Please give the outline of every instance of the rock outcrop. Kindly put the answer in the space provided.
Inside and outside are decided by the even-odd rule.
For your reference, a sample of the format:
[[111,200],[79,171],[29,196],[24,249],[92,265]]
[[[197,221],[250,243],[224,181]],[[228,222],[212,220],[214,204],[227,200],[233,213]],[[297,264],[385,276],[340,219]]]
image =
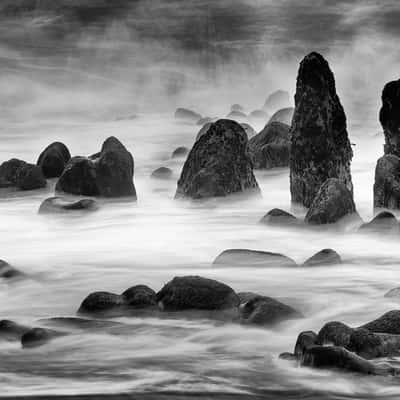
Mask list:
[[65,213],[73,211],[94,211],[99,208],[97,203],[94,199],[89,199],[71,200],[60,197],[52,197],[43,201],[39,208],[39,214],[44,214]]
[[335,178],[341,181],[352,195],[353,189],[350,170],[350,165],[353,154],[347,132],[345,113],[336,92],[334,76],[326,60],[319,53],[311,53],[302,60],[298,73],[295,100],[295,110],[291,130],[290,182],[292,201],[310,207],[318,191],[328,178]]
[[42,188],[46,186],[46,181],[41,168],[36,165],[17,159],[10,159],[9,161],[3,162],[0,166],[0,187],[15,187],[21,190],[32,190]]
[[67,147],[63,143],[59,142],[54,142],[47,147],[40,155],[38,159],[37,164],[42,169],[43,173],[46,178],[53,178],[61,176],[62,172],[63,172],[65,167],[71,158],[70,152]]
[[260,191],[253,172],[253,166],[248,149],[248,141],[246,133],[242,127],[234,121],[228,120],[219,120],[210,126],[208,130],[196,141],[186,160],[179,180],[175,198],[189,198],[196,199],[225,196],[236,193],[250,192],[258,194]]
[[17,278],[23,277],[24,274],[20,271],[15,268],[7,262],[3,260],[0,260],[0,278],[8,279]]
[[133,181],[134,167],[134,161],[131,154],[119,140],[114,137],[109,137],[103,144],[101,151],[89,157],[74,157],[70,160],[58,181],[56,185],[56,191],[85,196],[118,197],[130,197],[136,200],[136,193]]
[[274,122],[267,124],[261,132],[249,140],[249,149],[253,159],[254,169],[268,169],[278,167],[289,167],[290,147],[291,147],[290,136],[290,128],[288,125],[278,122]]
[[341,180],[334,178],[330,178],[321,186],[314,199],[305,217],[305,222],[315,225],[328,224],[336,223],[344,217],[349,215],[356,214],[356,210],[352,194]]

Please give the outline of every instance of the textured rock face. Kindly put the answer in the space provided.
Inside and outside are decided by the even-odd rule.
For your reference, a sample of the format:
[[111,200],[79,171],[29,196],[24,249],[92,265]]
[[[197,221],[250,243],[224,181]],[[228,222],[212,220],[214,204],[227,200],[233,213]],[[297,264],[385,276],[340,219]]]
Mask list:
[[259,193],[259,188],[253,172],[253,166],[248,149],[248,142],[246,132],[239,124],[231,120],[219,120],[212,124],[206,133],[202,134],[195,143],[186,160],[179,180],[175,198],[189,198],[198,199],[211,197],[226,196],[233,193],[250,192]]
[[88,196],[119,197],[129,196],[136,199],[136,191],[133,183],[134,163],[132,155],[116,137],[110,137],[104,142],[100,152],[90,157],[75,157],[71,159],[57,183],[55,190],[73,194]]
[[389,154],[380,158],[377,163],[375,171],[374,196],[374,207],[378,208],[400,209],[400,159],[397,155]]
[[338,179],[332,178],[329,179],[322,185],[310,207],[306,215],[305,220],[307,223],[316,225],[325,224],[329,224],[337,222],[347,215],[354,214],[356,210],[352,194],[348,189],[343,182]]
[[168,311],[176,311],[193,309],[200,310],[220,310],[239,306],[239,298],[232,288],[220,282],[213,280],[196,276],[187,276],[185,277],[176,277],[165,285],[157,295],[157,299],[160,309]]
[[47,147],[40,155],[36,164],[41,167],[44,175],[47,179],[48,178],[60,177],[66,165],[71,158],[70,152],[66,146],[62,143],[58,142],[54,142]]
[[337,178],[344,183],[351,194],[353,190],[350,169],[351,160],[353,155],[347,132],[345,113],[336,92],[334,77],[326,60],[317,53],[311,53],[301,62],[297,79],[297,86],[295,98],[295,109],[291,129],[290,181],[292,201],[309,207],[322,184],[329,178]]
[[400,157],[400,80],[387,83],[384,88],[382,94],[382,105],[379,118],[384,131],[385,139],[385,143],[384,150],[385,154],[393,154]]
[[249,149],[253,158],[254,169],[268,169],[276,167],[287,167],[289,164],[290,146],[291,147],[289,130],[291,129],[288,125],[278,122],[273,122],[266,125],[264,129],[258,134],[249,140]]
[[22,190],[30,190],[42,188],[46,186],[46,180],[42,172],[41,168],[37,166],[18,159],[11,159],[11,160],[4,162],[0,165],[0,187],[16,187]]

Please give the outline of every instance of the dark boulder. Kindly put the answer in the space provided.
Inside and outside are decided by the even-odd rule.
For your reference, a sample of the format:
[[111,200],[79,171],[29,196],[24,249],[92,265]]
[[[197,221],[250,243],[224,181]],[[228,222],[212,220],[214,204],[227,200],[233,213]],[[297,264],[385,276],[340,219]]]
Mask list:
[[234,266],[269,267],[295,267],[298,265],[291,259],[281,254],[277,253],[268,252],[244,249],[229,249],[224,251],[214,260],[213,265]]
[[57,337],[62,336],[66,334],[57,331],[45,328],[33,328],[26,332],[22,335],[21,340],[22,347],[27,348],[32,348],[41,346],[45,344],[51,340]]
[[304,262],[302,266],[313,266],[334,265],[341,264],[342,262],[340,255],[334,250],[332,249],[323,249],[315,254]]
[[29,164],[24,161],[16,159],[11,159],[11,160],[4,162],[0,165],[0,182],[1,187],[16,187],[22,190],[32,190],[42,188],[46,186],[46,180],[42,172],[41,168],[33,164]]
[[291,126],[294,113],[294,108],[290,107],[288,108],[284,108],[277,111],[272,115],[268,122],[268,124],[275,122],[278,122],[283,123],[289,126]]
[[23,273],[16,269],[4,260],[0,260],[0,278],[10,279],[13,278],[18,278],[23,276]]
[[66,165],[71,158],[70,153],[68,149],[63,143],[59,142],[54,142],[47,147],[40,155],[38,159],[37,164],[42,169],[43,173],[46,178],[60,177]]
[[43,214],[64,213],[72,211],[94,211],[98,209],[98,205],[96,201],[92,199],[84,199],[73,201],[64,198],[58,197],[52,197],[43,201],[39,209],[39,214]]
[[142,308],[151,306],[155,306],[157,304],[156,297],[156,292],[152,289],[147,286],[143,285],[137,285],[133,286],[122,293],[123,303],[130,307]]
[[243,120],[247,120],[247,115],[244,113],[240,111],[231,111],[226,117],[226,119],[233,120],[239,120],[239,121]]
[[336,321],[332,321],[325,324],[321,329],[318,334],[317,343],[320,345],[331,345],[344,347],[348,347],[353,329],[341,322]]
[[160,179],[169,179],[172,177],[173,173],[173,171],[169,168],[165,167],[161,167],[152,172],[151,177],[151,178]]
[[317,344],[317,335],[315,332],[311,331],[302,331],[298,336],[295,346],[294,351],[294,355],[295,355],[297,359],[301,359],[307,349]]
[[375,173],[375,181],[373,190],[374,194],[374,208],[400,209],[400,159],[397,155],[389,154],[380,158],[377,162]]
[[272,298],[264,296],[256,296],[245,302],[240,305],[240,319],[242,323],[260,325],[273,325],[286,320],[302,318],[302,314],[291,307]]
[[202,118],[203,117],[199,114],[189,109],[183,108],[178,108],[175,112],[175,118],[181,120],[188,122],[196,123],[198,120]]
[[182,146],[177,148],[172,152],[171,158],[182,158],[186,156],[189,152],[189,149],[186,147]]
[[291,127],[290,181],[292,201],[310,207],[322,185],[330,178],[335,178],[342,182],[352,197],[353,189],[350,170],[350,165],[353,154],[347,132],[345,112],[336,93],[335,80],[327,62],[320,54],[314,52],[305,57],[301,63],[298,74],[295,101],[295,110]]
[[249,192],[260,194],[260,189],[253,173],[253,167],[248,150],[248,142],[246,133],[238,123],[230,120],[218,120],[196,141],[186,160],[179,180],[175,198],[189,198],[196,199],[225,196],[236,193]]
[[339,220],[348,215],[355,214],[356,210],[352,194],[341,180],[335,178],[331,178],[326,180],[317,193],[305,217],[305,222],[316,225],[337,223]]
[[384,88],[382,94],[382,105],[379,116],[380,122],[383,128],[385,137],[385,143],[384,150],[385,154],[393,154],[400,158],[400,80],[387,83]]
[[361,326],[360,328],[366,329],[372,332],[379,333],[387,333],[396,335],[400,334],[400,310],[393,310],[384,314],[380,317],[368,323]]
[[301,221],[291,214],[283,210],[276,208],[271,210],[260,220],[260,224],[261,223],[269,225],[286,226],[297,226],[301,224]]
[[272,110],[274,111],[281,108],[286,107],[291,103],[289,95],[289,93],[285,91],[281,90],[277,90],[269,95],[265,102],[264,107],[268,109],[268,110]]
[[387,211],[383,211],[374,217],[371,221],[360,226],[359,230],[366,232],[387,233],[399,233],[400,227],[396,217],[391,213]]
[[108,312],[118,308],[123,305],[124,301],[123,296],[108,292],[95,292],[88,295],[83,301],[79,308],[78,313],[84,314],[99,313]]
[[90,196],[115,197],[130,197],[136,200],[136,191],[133,183],[134,163],[132,155],[119,140],[114,137],[109,137],[103,144],[101,151],[89,157],[74,157],[70,160],[58,181],[56,186],[56,190],[77,195]]
[[291,146],[289,129],[291,128],[287,125],[279,122],[273,122],[268,124],[267,124],[261,132],[249,140],[249,149],[253,159],[254,168],[259,169],[268,169],[278,167],[289,167],[290,148]]
[[0,338],[3,339],[10,341],[19,341],[24,333],[25,333],[31,329],[31,327],[19,324],[13,321],[9,320],[1,320],[0,323]]
[[185,277],[176,277],[165,285],[157,295],[157,301],[160,309],[167,311],[178,311],[194,309],[197,310],[222,310],[239,306],[239,299],[233,289],[223,283],[213,280],[197,276],[187,276]]

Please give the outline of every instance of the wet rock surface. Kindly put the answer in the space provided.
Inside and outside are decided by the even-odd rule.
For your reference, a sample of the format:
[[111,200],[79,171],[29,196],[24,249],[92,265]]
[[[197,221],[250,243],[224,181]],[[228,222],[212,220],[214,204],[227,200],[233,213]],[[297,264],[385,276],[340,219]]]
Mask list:
[[88,199],[72,200],[60,197],[52,197],[43,201],[39,208],[39,214],[44,214],[65,213],[73,211],[96,211],[99,207],[97,202],[92,199]]
[[23,277],[24,274],[20,271],[15,268],[7,262],[3,260],[0,260],[0,278],[9,279],[15,278],[19,278]]
[[259,195],[260,189],[253,173],[253,167],[248,150],[248,142],[246,133],[238,123],[230,120],[220,120],[210,126],[210,127],[195,143],[186,160],[179,180],[175,198],[189,198],[196,199],[225,196],[236,193],[250,192]]
[[323,184],[317,193],[305,217],[305,223],[316,225],[336,223],[344,217],[348,215],[351,215],[356,213],[355,205],[352,194],[341,180],[334,178],[330,178]]
[[9,161],[3,162],[0,166],[0,187],[15,187],[21,190],[33,190],[42,188],[46,186],[46,180],[40,167],[37,166],[18,159],[10,159]]
[[268,169],[278,167],[289,167],[290,147],[291,147],[290,136],[290,128],[288,125],[278,122],[273,122],[268,124],[267,124],[261,132],[249,140],[249,147],[253,160],[254,168],[259,169]]
[[46,178],[53,178],[61,176],[62,173],[66,165],[71,158],[71,155],[67,147],[63,143],[59,142],[54,142],[44,149],[38,158],[37,165],[42,169],[43,173]]
[[63,172],[56,185],[56,191],[78,195],[89,196],[114,197],[129,197],[136,200],[136,191],[133,181],[134,167],[134,163],[132,155],[118,139],[114,137],[109,137],[103,144],[100,152],[88,157],[73,157],[69,162]]
[[295,110],[292,123],[291,130],[290,185],[292,201],[310,207],[322,185],[328,178],[335,178],[342,182],[352,196],[353,189],[350,170],[350,165],[353,154],[347,132],[346,116],[336,91],[335,80],[326,60],[319,53],[311,53],[302,60],[298,73],[295,100]]

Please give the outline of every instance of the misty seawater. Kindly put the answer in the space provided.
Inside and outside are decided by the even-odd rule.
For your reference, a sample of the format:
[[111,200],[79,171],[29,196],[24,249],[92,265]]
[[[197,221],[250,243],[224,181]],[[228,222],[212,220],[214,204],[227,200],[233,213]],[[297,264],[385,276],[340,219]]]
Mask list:
[[[28,279],[9,283],[2,282],[0,290],[1,317],[32,325],[39,319],[60,316],[74,316],[83,298],[92,291],[105,290],[118,293],[135,284],[146,284],[157,290],[174,276],[196,274],[225,282],[238,291],[253,291],[282,300],[298,309],[305,315],[304,319],[284,322],[272,329],[243,326],[203,319],[115,318],[120,322],[128,324],[130,328],[111,333],[78,331],[35,349],[22,349],[19,343],[0,342],[0,376],[3,395],[102,394],[133,392],[163,392],[269,394],[278,398],[298,393],[307,398],[363,397],[373,393],[379,398],[398,396],[400,391],[397,378],[370,377],[300,368],[277,358],[281,352],[292,350],[298,333],[303,330],[318,330],[326,321],[337,320],[357,326],[399,306],[382,296],[395,285],[400,256],[396,237],[369,235],[333,230],[317,231],[267,227],[257,222],[272,207],[290,208],[288,169],[278,169],[256,173],[264,197],[257,199],[221,199],[202,202],[174,201],[177,180],[184,160],[170,159],[171,151],[179,145],[191,146],[199,127],[174,121],[171,115],[142,115],[133,120],[65,123],[10,123],[2,127],[9,133],[1,149],[1,159],[8,159],[14,156],[32,161],[44,146],[56,138],[65,142],[74,154],[91,154],[110,133],[118,137],[135,156],[135,182],[139,202],[103,201],[100,211],[83,215],[37,215],[40,202],[53,193],[54,181],[46,189],[29,192],[9,192],[4,189],[0,200],[2,257],[29,275]],[[292,269],[243,267],[223,268],[211,265],[214,258],[223,250],[229,248],[246,248],[284,253],[300,263],[319,250],[331,246],[343,256],[344,264],[337,266]],[[355,156],[352,166],[356,202],[360,215],[367,220],[372,216],[372,191],[374,164],[381,151],[383,136],[357,135],[356,131],[350,138],[355,144]],[[163,181],[148,178],[150,173],[163,164],[174,170],[174,179]]]
[[[298,367],[277,357],[281,352],[292,351],[299,331],[320,329],[325,322],[337,320],[356,327],[400,306],[383,294],[399,285],[400,249],[396,235],[361,234],[350,228],[315,230],[264,226],[258,222],[273,207],[291,210],[288,168],[254,172],[263,194],[260,198],[226,198],[195,202],[173,200],[184,159],[171,159],[172,151],[179,146],[192,146],[200,126],[182,123],[172,117],[176,107],[188,107],[210,117],[226,115],[233,103],[243,104],[249,112],[262,106],[268,94],[278,89],[288,90],[293,98],[298,63],[309,51],[317,50],[325,56],[335,74],[337,90],[347,114],[349,137],[353,145],[352,177],[357,210],[365,222],[373,216],[372,204],[375,162],[382,155],[384,138],[377,120],[383,84],[398,77],[399,1],[310,0],[305,2],[268,0],[177,1],[79,0],[37,1],[1,0],[0,5],[0,162],[16,157],[32,163],[49,143],[59,140],[67,145],[73,155],[95,154],[108,136],[116,136],[134,156],[137,202],[99,200],[101,209],[89,214],[37,215],[41,201],[53,195],[56,180],[49,180],[46,189],[24,192],[0,188],[0,257],[28,275],[24,280],[0,281],[0,318],[36,326],[47,318],[75,316],[81,302],[89,293],[101,290],[120,293],[132,285],[145,284],[157,291],[175,276],[198,275],[223,281],[237,291],[251,291],[280,300],[302,312],[306,318],[283,322],[271,329],[196,318],[119,317],[112,320],[126,324],[119,329],[87,331],[77,329],[38,348],[23,349],[19,342],[0,341],[0,397],[30,396],[97,395],[160,393],[175,395],[238,398],[250,396],[272,399],[399,399],[400,377],[368,376]],[[269,268],[212,266],[212,262],[224,249],[241,248],[277,252],[293,258],[299,264],[323,248],[334,248],[344,260],[342,265],[313,268]],[[166,181],[149,178],[152,172],[163,165],[173,169],[173,178]],[[85,4],[110,4],[96,11]],[[397,366],[399,359],[381,360]],[[264,128],[262,123],[253,125],[257,132]],[[296,210],[298,216],[304,215],[304,210]]]

